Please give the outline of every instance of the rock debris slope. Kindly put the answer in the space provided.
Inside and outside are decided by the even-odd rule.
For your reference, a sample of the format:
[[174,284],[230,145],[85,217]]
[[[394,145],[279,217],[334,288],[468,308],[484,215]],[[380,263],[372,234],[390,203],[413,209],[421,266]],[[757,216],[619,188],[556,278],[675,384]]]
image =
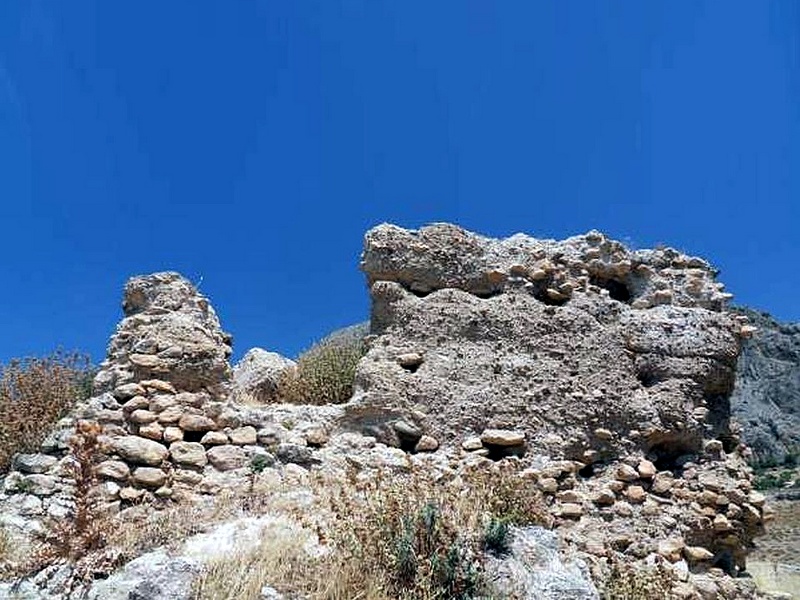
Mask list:
[[735,390],[731,398],[733,414],[743,426],[742,437],[754,453],[754,458],[760,462],[781,462],[788,456],[796,456],[800,451],[800,323],[779,323],[767,314],[749,309],[737,309],[737,313],[746,316],[759,330],[744,345],[739,361]]

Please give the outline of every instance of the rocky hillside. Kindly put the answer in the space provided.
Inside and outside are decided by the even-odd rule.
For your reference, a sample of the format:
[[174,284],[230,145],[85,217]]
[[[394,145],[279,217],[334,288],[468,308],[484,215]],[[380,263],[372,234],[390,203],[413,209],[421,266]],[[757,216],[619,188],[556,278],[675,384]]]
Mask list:
[[[208,300],[175,272],[132,278],[124,291],[123,314],[95,383],[95,395],[61,421],[36,454],[17,454],[0,493],[0,596],[56,600],[79,598],[262,599],[531,598],[764,598],[746,576],[747,556],[763,526],[765,497],[753,490],[744,448],[730,420],[730,398],[742,339],[752,333],[747,317],[726,311],[728,297],[709,263],[668,248],[633,252],[596,231],[558,242],[519,235],[497,241],[442,223],[414,231],[383,224],[367,233],[362,261],[372,300],[370,331],[348,395],[331,403],[324,392],[330,377],[340,391],[344,369],[335,346],[360,334],[329,337],[319,362],[286,359],[274,353],[253,349],[235,369],[228,364],[231,343]],[[321,394],[285,394],[285,381],[312,381]]]
[[749,309],[737,308],[736,312],[747,317],[759,330],[744,345],[739,359],[735,389],[731,398],[733,414],[743,427],[742,436],[753,452],[755,461],[763,464],[782,463],[788,456],[797,458],[800,453],[800,324],[779,323],[768,314]]

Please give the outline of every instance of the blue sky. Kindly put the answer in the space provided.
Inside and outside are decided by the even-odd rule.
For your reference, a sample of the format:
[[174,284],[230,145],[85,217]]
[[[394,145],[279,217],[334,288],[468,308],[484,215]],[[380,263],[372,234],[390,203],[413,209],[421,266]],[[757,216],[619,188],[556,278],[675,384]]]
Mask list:
[[86,349],[99,361],[119,315],[120,289],[129,275],[176,269],[201,285],[235,339],[237,356],[256,345],[293,355],[332,329],[367,318],[368,295],[357,265],[364,230],[385,220],[411,227],[434,221],[451,221],[495,237],[521,231],[545,237],[564,237],[597,228],[642,248],[662,242],[711,259],[737,301],[800,321],[800,207],[800,5],[793,1],[549,1],[285,0],[209,1],[4,0],[0,5],[0,360],[64,347]]

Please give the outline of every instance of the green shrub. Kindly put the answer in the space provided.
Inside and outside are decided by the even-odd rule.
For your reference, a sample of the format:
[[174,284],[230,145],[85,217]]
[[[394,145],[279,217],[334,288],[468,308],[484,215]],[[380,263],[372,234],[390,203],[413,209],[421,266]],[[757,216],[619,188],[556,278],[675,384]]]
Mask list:
[[13,455],[18,452],[35,452],[57,420],[62,417],[71,406],[90,395],[93,372],[87,357],[76,353],[56,352],[47,357],[15,359],[0,368],[0,473],[6,470]]
[[509,553],[511,540],[510,531],[510,526],[507,520],[491,517],[484,528],[483,537],[483,546],[486,551],[498,557],[501,557]]
[[785,470],[778,472],[769,472],[755,477],[753,484],[757,490],[767,490],[785,487],[787,483],[791,482],[793,477],[793,472],[789,470]]
[[361,329],[349,328],[327,337],[299,356],[296,367],[285,372],[278,384],[278,397],[285,402],[304,404],[344,403],[352,396],[357,364],[366,352],[366,346]]
[[520,523],[547,525],[551,520],[540,493],[532,489],[529,482],[512,469],[499,467],[471,473],[452,481],[438,480],[425,473],[415,471],[403,476],[385,478],[380,474],[368,479],[352,478],[352,487],[332,490],[329,501],[337,526],[330,533],[330,540],[338,551],[322,569],[327,573],[338,573],[336,589],[350,591],[346,598],[367,598],[401,600],[466,600],[489,597],[492,583],[487,580],[485,566],[486,555],[485,524],[503,522],[505,547],[510,543],[510,520],[494,512],[499,509],[506,515],[512,512]]

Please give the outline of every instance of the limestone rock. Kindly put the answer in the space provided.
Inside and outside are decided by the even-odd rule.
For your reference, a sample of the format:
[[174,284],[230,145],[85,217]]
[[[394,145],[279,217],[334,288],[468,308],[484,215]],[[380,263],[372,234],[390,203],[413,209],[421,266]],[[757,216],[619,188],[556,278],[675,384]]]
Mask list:
[[735,311],[758,329],[750,339],[745,340],[738,364],[735,388],[730,400],[732,413],[742,425],[742,439],[752,450],[757,461],[772,461],[780,463],[800,445],[800,323],[781,323],[766,313],[738,307]]
[[145,487],[154,488],[159,488],[167,481],[167,475],[163,470],[151,467],[137,467],[132,474],[132,481],[137,484]]
[[130,469],[127,464],[121,461],[111,460],[106,460],[97,465],[95,469],[97,476],[120,481],[127,479],[130,473]]
[[204,432],[216,429],[216,424],[213,419],[203,415],[189,413],[182,416],[179,421],[179,427],[185,431],[198,432]]
[[482,434],[480,439],[483,445],[490,446],[496,446],[507,447],[520,446],[525,443],[525,434],[522,432],[497,429],[487,429]]
[[296,366],[295,362],[276,353],[266,351],[260,348],[253,348],[247,352],[239,363],[233,369],[233,384],[234,394],[240,396],[248,396],[257,402],[268,403],[276,401],[276,397],[279,380],[285,371]]
[[224,445],[226,446],[216,446],[208,449],[207,454],[209,462],[219,471],[226,471],[233,470],[244,467],[247,461],[246,455],[243,449],[238,446]]
[[192,596],[192,583],[201,572],[201,566],[197,562],[181,557],[171,557],[163,550],[158,550],[143,555],[130,562],[106,580],[96,582],[88,595],[89,600],[143,600],[148,599],[175,600],[189,600]]
[[244,427],[238,428],[233,430],[228,433],[231,443],[235,445],[253,445],[257,443],[257,430],[253,427],[248,425]]
[[198,467],[202,467],[206,465],[208,461],[205,449],[202,444],[194,442],[175,442],[170,445],[169,450],[170,456],[174,462],[183,465]]
[[132,463],[156,466],[160,464],[168,455],[168,451],[166,447],[155,441],[136,436],[127,436],[116,438],[113,442],[113,448],[123,459]]
[[487,580],[491,582],[493,597],[506,598],[519,598],[523,600],[549,599],[554,600],[599,600],[599,595],[592,581],[587,567],[583,562],[574,558],[563,558],[559,552],[559,539],[557,534],[540,527],[528,527],[520,529],[512,529],[511,551],[507,556],[500,558],[490,556],[487,561]]
[[16,454],[12,463],[13,468],[23,473],[34,474],[38,474],[45,473],[53,467],[58,461],[55,457],[43,454]]

